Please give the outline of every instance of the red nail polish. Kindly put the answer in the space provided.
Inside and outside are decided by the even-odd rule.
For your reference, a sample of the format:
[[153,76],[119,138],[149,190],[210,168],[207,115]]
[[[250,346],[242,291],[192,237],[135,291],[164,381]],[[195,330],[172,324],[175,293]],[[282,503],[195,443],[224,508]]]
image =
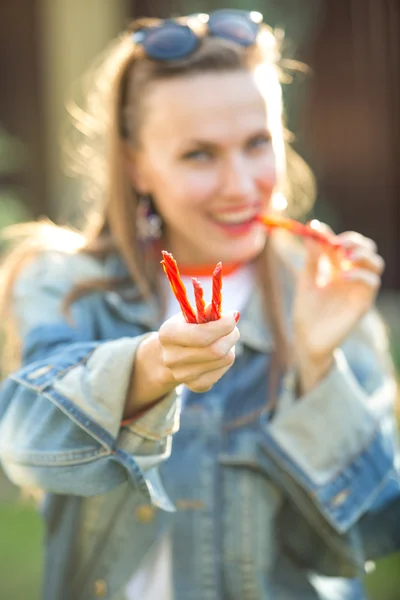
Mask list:
[[240,318],[240,316],[241,316],[239,311],[235,311],[234,313],[234,317],[237,324]]

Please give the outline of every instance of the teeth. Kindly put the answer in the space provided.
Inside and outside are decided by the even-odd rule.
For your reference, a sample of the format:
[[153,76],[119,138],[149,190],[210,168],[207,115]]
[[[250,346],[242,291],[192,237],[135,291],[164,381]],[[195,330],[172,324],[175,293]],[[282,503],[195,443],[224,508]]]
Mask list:
[[238,224],[246,222],[256,216],[253,209],[249,209],[236,213],[229,213],[225,214],[221,213],[212,217],[217,221],[221,223],[232,224]]

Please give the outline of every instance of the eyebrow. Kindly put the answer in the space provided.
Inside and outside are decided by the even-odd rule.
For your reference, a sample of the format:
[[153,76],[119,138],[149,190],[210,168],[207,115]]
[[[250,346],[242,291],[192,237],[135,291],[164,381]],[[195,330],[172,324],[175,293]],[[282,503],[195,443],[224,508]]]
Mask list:
[[190,139],[185,142],[185,147],[200,147],[208,149],[214,149],[219,147],[218,143],[207,140],[194,139]]
[[[209,140],[195,139],[189,139],[184,145],[191,146],[198,146],[209,149],[213,149],[218,148],[220,144]],[[256,137],[261,136],[265,136],[272,139],[272,135],[269,129],[260,129],[253,132],[253,133],[246,137],[246,142]]]

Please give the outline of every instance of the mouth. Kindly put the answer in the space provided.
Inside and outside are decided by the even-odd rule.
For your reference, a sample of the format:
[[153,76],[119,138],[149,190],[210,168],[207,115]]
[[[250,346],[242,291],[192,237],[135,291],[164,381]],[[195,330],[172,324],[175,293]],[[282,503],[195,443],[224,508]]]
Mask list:
[[234,235],[239,235],[247,233],[258,221],[260,211],[257,206],[257,210],[254,206],[239,210],[214,213],[210,215],[210,218],[214,224],[227,233]]

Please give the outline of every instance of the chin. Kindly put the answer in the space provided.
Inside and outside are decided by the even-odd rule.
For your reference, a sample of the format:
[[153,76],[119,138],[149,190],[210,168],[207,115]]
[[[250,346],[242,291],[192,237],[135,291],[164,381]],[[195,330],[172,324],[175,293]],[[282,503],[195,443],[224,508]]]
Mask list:
[[254,260],[262,251],[265,245],[265,236],[264,239],[257,240],[256,244],[254,239],[251,243],[244,244],[239,242],[235,244],[233,243],[227,244],[218,251],[213,252],[213,255],[217,258],[210,262],[212,262],[241,263],[248,263]]

